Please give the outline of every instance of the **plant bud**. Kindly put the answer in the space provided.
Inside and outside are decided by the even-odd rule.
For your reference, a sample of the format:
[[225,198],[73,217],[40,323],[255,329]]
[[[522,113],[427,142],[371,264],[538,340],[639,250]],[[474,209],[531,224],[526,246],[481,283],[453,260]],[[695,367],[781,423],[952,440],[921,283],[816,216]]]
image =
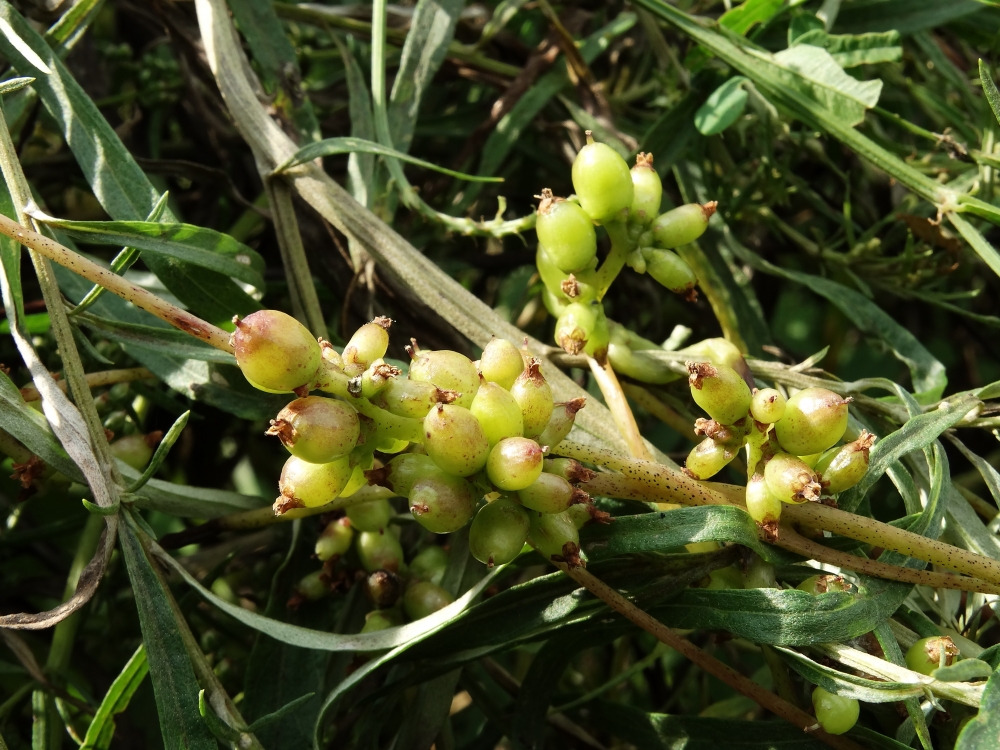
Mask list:
[[396,574],[385,570],[377,570],[369,574],[365,582],[365,593],[376,609],[386,609],[393,606],[398,600],[402,592],[402,583]]
[[404,553],[399,541],[393,533],[374,531],[365,531],[358,534],[356,545],[358,556],[364,569],[370,573],[380,569],[399,574],[405,570]]
[[846,592],[850,591],[851,585],[840,576],[825,574],[821,574],[808,577],[796,587],[799,590],[815,595],[834,592]]
[[777,525],[780,518],[782,502],[769,490],[763,474],[755,473],[748,481],[745,500],[748,512],[756,523],[765,529],[769,536],[777,537]]
[[825,491],[831,494],[836,494],[856,485],[868,471],[870,447],[875,443],[875,436],[863,430],[857,440],[840,447],[834,447],[822,455],[816,465],[816,471],[821,475],[821,483]]
[[350,521],[345,517],[331,522],[326,526],[316,542],[315,549],[316,556],[320,561],[325,561],[335,556],[342,556],[349,550],[353,541],[354,533]]
[[345,347],[342,357],[346,369],[354,366],[358,373],[368,368],[369,365],[385,356],[389,342],[389,336],[388,331],[393,321],[386,317],[377,317],[372,321],[362,326],[355,332]]
[[713,201],[702,205],[695,203],[683,205],[660,215],[653,222],[651,230],[659,247],[666,249],[677,248],[695,241],[703,235],[708,226],[709,220],[717,208],[717,203]]
[[281,496],[278,500],[282,511],[297,507],[318,507],[326,504],[338,497],[348,483],[353,471],[348,456],[344,456],[332,462],[321,464],[310,463],[291,455],[284,464],[279,481],[279,488]]
[[543,462],[543,452],[537,442],[528,438],[520,437],[512,437],[500,441],[490,452],[486,466],[488,478],[500,490],[511,491],[521,490],[531,485],[542,474]]
[[773,424],[779,421],[785,413],[786,399],[780,392],[772,388],[756,389],[752,396],[750,411],[756,421],[766,424]]
[[494,382],[486,382],[481,385],[469,410],[479,421],[491,447],[505,438],[522,436],[524,431],[524,421],[520,405],[510,392]]
[[585,504],[590,502],[590,496],[582,490],[576,488],[565,479],[555,474],[547,473],[542,473],[531,485],[518,491],[517,495],[523,506],[532,510],[545,513],[560,513],[567,510],[574,504]]
[[409,379],[431,383],[441,389],[453,391],[457,394],[453,404],[469,409],[480,385],[479,374],[473,362],[458,352],[446,350],[420,351],[415,353],[409,369]]
[[623,210],[632,206],[634,194],[632,179],[627,163],[615,150],[605,144],[594,142],[587,130],[587,144],[580,151],[573,162],[571,175],[575,193],[583,209],[594,222],[605,223],[621,219]]
[[311,601],[316,601],[325,597],[330,593],[330,589],[323,579],[323,570],[317,570],[303,577],[296,585],[296,592],[302,600]]
[[445,573],[449,560],[449,553],[441,547],[436,545],[430,545],[421,550],[412,560],[409,567],[411,576],[419,580],[428,581],[439,586]]
[[395,415],[410,418],[423,419],[435,405],[442,403],[446,404],[454,402],[458,396],[456,392],[444,390],[429,382],[399,378],[390,380],[374,401],[377,405]]
[[533,512],[528,513],[530,521],[529,534],[529,541],[545,559],[568,563],[572,568],[585,565],[579,555],[579,536],[577,528],[568,512],[554,514]]
[[527,539],[530,524],[528,514],[520,505],[506,497],[501,497],[482,507],[476,515],[469,533],[469,549],[475,558],[489,567],[505,564],[513,560],[521,551]]
[[537,213],[536,230],[539,242],[543,246],[552,262],[564,273],[576,272],[585,268],[596,255],[597,245],[596,234],[590,217],[578,204],[559,198],[554,198],[550,190],[546,189],[542,191],[542,199]]
[[480,371],[485,381],[495,383],[507,390],[511,388],[514,382],[524,369],[524,362],[520,350],[509,340],[494,338],[485,346],[480,362]]
[[769,460],[765,466],[764,474],[768,489],[781,501],[794,504],[818,499],[821,491],[818,475],[797,457],[786,453],[777,453]]
[[152,458],[156,447],[162,439],[163,433],[159,430],[146,435],[138,434],[128,435],[111,442],[110,447],[112,455],[137,471],[142,471]]
[[713,365],[706,362],[688,362],[689,382],[692,397],[696,403],[718,422],[728,425],[747,416],[752,400],[750,388],[738,373],[726,365]]
[[453,603],[454,599],[445,589],[428,582],[420,581],[408,587],[403,597],[403,609],[412,622],[428,616]]
[[811,698],[817,721],[824,731],[832,735],[841,735],[853,728],[859,718],[860,710],[859,700],[831,693],[820,687],[816,687],[813,691]]
[[942,666],[950,666],[961,651],[949,636],[939,636],[920,639],[907,650],[905,657],[907,667],[911,670],[929,676],[935,670]]
[[596,476],[596,472],[583,466],[580,462],[574,459],[566,458],[556,458],[543,460],[543,472],[553,474],[562,477],[572,484],[576,484],[588,482]]
[[428,413],[424,420],[425,448],[426,452],[442,470],[454,475],[464,477],[476,473],[485,466],[490,450],[487,438],[478,420],[469,410],[456,405],[443,405],[439,404]]
[[531,357],[525,369],[514,382],[510,392],[520,407],[523,419],[523,433],[525,437],[533,438],[541,434],[550,420],[554,407],[553,399],[550,387],[540,370],[539,361]]
[[366,476],[369,484],[384,486],[399,496],[408,497],[414,484],[417,480],[426,476],[436,474],[442,471],[429,455],[408,453],[396,456],[387,463],[384,467],[366,472]]
[[730,446],[716,441],[711,438],[706,438],[691,450],[685,462],[685,473],[697,480],[704,480],[713,476],[723,469],[738,454],[739,446]]
[[653,167],[653,154],[639,153],[636,158],[636,163],[630,171],[633,187],[633,199],[629,214],[629,221],[646,225],[653,221],[658,215],[662,198],[662,184],[659,176]]
[[695,285],[699,282],[697,276],[689,264],[671,250],[648,248],[641,248],[641,252],[645,265],[646,272],[660,284],[674,293],[688,296],[692,301],[697,298],[692,293]]
[[328,463],[351,452],[357,444],[360,433],[360,420],[354,407],[341,401],[318,396],[310,396],[292,401],[279,412],[265,434],[277,436],[292,455],[310,463]]
[[846,432],[848,421],[848,404],[852,401],[824,388],[807,388],[796,393],[788,400],[783,417],[775,426],[776,436],[783,449],[796,455],[808,455],[823,452],[837,443]]
[[291,316],[276,310],[263,310],[251,314],[242,319],[234,318],[236,329],[230,339],[238,365],[249,383],[258,389],[274,393],[292,392],[310,383],[319,371],[322,357],[319,343],[305,327]]
[[575,422],[576,415],[586,404],[586,400],[583,396],[567,402],[562,402],[554,404],[553,412],[545,428],[537,439],[540,445],[553,448],[563,441],[570,433]]
[[420,478],[414,483],[409,496],[409,505],[411,513],[421,526],[434,533],[443,534],[454,532],[463,527],[472,517],[474,509],[474,491],[472,485],[462,478],[449,476],[443,473],[439,473]]
[[386,499],[378,499],[350,506],[346,510],[346,514],[352,526],[359,531],[367,531],[376,532],[384,530],[395,515],[395,511]]

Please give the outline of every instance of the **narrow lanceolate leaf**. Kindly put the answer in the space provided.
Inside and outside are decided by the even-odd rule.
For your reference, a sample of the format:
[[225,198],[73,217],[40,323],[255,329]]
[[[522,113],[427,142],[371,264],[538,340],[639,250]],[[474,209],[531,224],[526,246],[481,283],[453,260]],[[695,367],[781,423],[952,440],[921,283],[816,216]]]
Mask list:
[[1000,672],[994,672],[987,682],[978,714],[973,720],[968,723],[959,735],[955,745],[955,750],[991,750],[997,746],[997,739],[1000,735]]
[[695,113],[694,121],[697,128],[702,134],[707,136],[719,134],[736,122],[743,112],[749,95],[742,85],[748,80],[743,76],[735,76],[715,90]]
[[108,750],[116,727],[114,717],[127,709],[132,697],[147,675],[149,668],[144,645],[140,645],[108,690],[87,730],[81,750]]
[[808,682],[835,694],[869,703],[891,703],[911,697],[920,697],[924,695],[924,688],[921,684],[872,680],[836,670],[818,663],[804,655],[788,648],[776,647],[777,650],[791,667]]

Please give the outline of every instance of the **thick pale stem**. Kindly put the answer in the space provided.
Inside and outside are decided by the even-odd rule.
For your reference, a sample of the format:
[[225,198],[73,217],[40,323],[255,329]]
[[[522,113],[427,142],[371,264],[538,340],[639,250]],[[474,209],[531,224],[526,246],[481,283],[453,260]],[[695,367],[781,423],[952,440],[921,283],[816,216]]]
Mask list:
[[[150,379],[155,377],[152,372],[145,368],[139,367],[89,373],[85,375],[86,383],[91,389],[124,382],[131,382],[139,380]],[[36,401],[42,397],[34,386],[26,386],[20,390],[22,398],[26,402]],[[61,380],[56,382],[59,388],[65,392],[67,388],[66,381]]]
[[12,238],[46,258],[103,287],[175,327],[219,349],[230,352],[229,333],[167,302],[109,270],[78,254],[57,242],[20,225],[5,216],[0,215],[0,233]]
[[612,222],[604,226],[611,240],[611,248],[610,252],[602,264],[588,281],[596,288],[598,300],[602,300],[615,279],[624,267],[626,258],[635,247],[635,242],[629,239],[627,226],[625,222]]
[[633,414],[610,362],[606,360],[603,364],[588,356],[588,363],[618,429],[632,455],[637,458],[646,461],[652,461],[652,456],[643,440]]

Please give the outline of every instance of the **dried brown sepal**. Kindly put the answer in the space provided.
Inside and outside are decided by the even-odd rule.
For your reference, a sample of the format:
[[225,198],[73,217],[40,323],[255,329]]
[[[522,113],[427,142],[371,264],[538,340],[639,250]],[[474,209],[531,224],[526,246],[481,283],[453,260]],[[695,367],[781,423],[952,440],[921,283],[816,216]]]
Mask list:
[[591,522],[607,525],[611,523],[615,520],[610,514],[597,508],[593,503],[585,505],[591,517]]
[[541,201],[538,208],[538,214],[545,214],[549,212],[554,204],[565,199],[555,197],[551,189],[547,188],[543,188],[538,196],[533,196]]
[[555,404],[555,408],[562,406],[565,410],[568,416],[574,416],[586,406],[586,397],[579,397],[567,402],[563,402]]
[[575,543],[570,541],[565,543],[562,548],[562,555],[552,555],[552,561],[565,563],[570,568],[586,567],[585,561],[580,556],[580,547]]
[[735,437],[733,432],[729,427],[711,419],[697,418],[694,425],[694,431],[696,435],[709,437],[718,442],[729,442]]
[[687,302],[692,303],[696,303],[698,300],[698,290],[692,285],[685,289],[682,295]]
[[398,376],[402,373],[401,369],[393,365],[384,362],[375,365],[372,371],[372,379],[378,381],[385,381]]
[[434,395],[438,404],[448,404],[452,403],[459,398],[462,394],[456,391],[437,388]]
[[270,427],[265,431],[265,435],[278,437],[281,442],[287,446],[294,445],[296,438],[296,432],[293,425],[288,421],[281,419],[272,419],[270,422]]
[[386,316],[377,316],[370,322],[388,331],[392,325],[394,321]]
[[639,167],[653,168],[654,161],[654,157],[652,153],[641,152],[636,155],[636,166]]
[[275,501],[272,506],[275,516],[280,516],[292,509],[305,507],[303,502],[297,498],[281,495]]
[[25,462],[12,464],[13,472],[10,478],[19,482],[22,488],[26,490],[32,487],[34,481],[40,477],[46,467],[44,463],[37,455],[33,455]]
[[597,476],[597,472],[584,466],[578,461],[572,459],[564,475],[565,479],[574,485],[588,482]]
[[929,661],[935,662],[939,662],[942,646],[945,654],[945,665],[949,665],[953,662],[954,658],[960,654],[960,649],[949,636],[942,636],[935,638],[930,638],[923,647]]
[[348,381],[347,388],[348,393],[355,398],[359,398],[362,394],[362,379],[360,375],[356,377],[352,378]]
[[592,505],[593,502],[591,496],[585,491],[576,487],[571,492],[569,505],[581,504],[588,505]]
[[779,522],[774,519],[769,519],[764,522],[757,524],[764,536],[765,540],[769,543],[775,543],[779,538]]
[[716,213],[718,205],[717,201],[710,201],[701,205],[704,216],[706,220],[710,219],[712,215]]
[[561,332],[557,339],[559,346],[570,355],[578,355],[585,349],[587,342],[587,336],[585,331],[578,327],[574,327],[570,332]]
[[685,365],[689,373],[688,381],[690,386],[698,390],[702,389],[704,380],[708,378],[718,377],[718,371],[716,367],[710,363],[706,362],[701,362],[687,361]]
[[801,489],[795,493],[795,497],[800,498],[800,501],[806,501],[810,502],[819,500],[821,496],[822,490],[821,484],[817,481],[811,480],[804,483]]
[[388,487],[388,478],[390,471],[389,466],[382,466],[384,467],[370,469],[364,472],[368,485]]
[[866,430],[862,430],[862,431],[857,439],[851,443],[855,451],[863,452],[866,462],[869,457],[869,453],[876,440],[876,436]]
[[561,291],[569,298],[575,298],[579,296],[579,284],[574,274],[571,273],[568,278],[564,279],[560,284]]

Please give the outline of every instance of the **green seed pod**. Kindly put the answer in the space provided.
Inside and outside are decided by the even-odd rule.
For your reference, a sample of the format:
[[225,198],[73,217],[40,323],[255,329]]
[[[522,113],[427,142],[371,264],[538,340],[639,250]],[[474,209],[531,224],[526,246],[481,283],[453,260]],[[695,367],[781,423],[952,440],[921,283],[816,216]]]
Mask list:
[[718,204],[714,201],[702,205],[694,203],[684,205],[662,214],[655,219],[651,227],[652,232],[659,247],[666,249],[677,248],[695,241],[703,235],[708,226],[709,220],[716,210]]
[[522,436],[524,431],[524,421],[520,405],[510,392],[494,382],[486,382],[481,385],[469,410],[479,421],[491,447],[505,438]]
[[553,474],[562,477],[572,484],[577,484],[587,482],[596,477],[596,472],[583,466],[580,462],[574,459],[566,458],[556,458],[543,460],[543,472]]
[[823,730],[832,735],[841,735],[853,728],[859,717],[860,708],[859,702],[855,699],[834,694],[827,691],[820,687],[815,687],[812,696],[812,702],[817,720]]
[[685,473],[695,479],[704,480],[713,476],[723,469],[737,455],[739,448],[727,445],[716,441],[711,438],[706,438],[696,446],[689,453],[685,463]]
[[350,506],[346,510],[346,514],[352,526],[359,531],[367,531],[376,532],[385,529],[395,515],[395,511],[386,499],[378,499]]
[[907,667],[911,670],[929,676],[933,671],[941,666],[950,666],[961,651],[949,636],[938,636],[921,639],[914,643],[906,652],[905,659]]
[[845,592],[850,591],[851,585],[840,576],[822,574],[808,577],[796,587],[799,590],[815,595],[833,592]]
[[325,597],[330,593],[329,587],[323,579],[323,570],[318,570],[304,576],[296,585],[296,592],[302,600],[311,601],[316,601]]
[[586,400],[583,396],[567,402],[562,402],[554,404],[553,412],[545,428],[537,439],[540,445],[553,448],[563,441],[570,433],[574,424],[576,415],[586,404]]
[[388,331],[393,321],[386,317],[376,317],[375,319],[357,329],[345,347],[342,356],[345,369],[358,369],[353,374],[357,374],[366,369],[369,365],[385,356],[389,342],[389,336]]
[[780,501],[788,503],[798,503],[819,499],[821,489],[818,475],[797,457],[786,453],[777,453],[769,460],[765,466],[764,474],[768,488]]
[[869,464],[869,451],[875,440],[875,436],[863,430],[858,439],[843,446],[832,448],[821,456],[816,464],[816,471],[821,475],[821,483],[825,491],[830,494],[836,494],[856,485],[866,474]]
[[404,555],[403,550],[396,536],[389,531],[364,531],[357,535],[356,549],[363,568],[369,572],[384,570],[394,573],[400,573],[405,570]]
[[429,412],[424,421],[425,449],[427,453],[442,470],[453,475],[464,477],[475,473],[484,467],[490,451],[488,440],[478,420],[469,410],[453,404],[444,406],[439,404]]
[[572,180],[575,192],[583,209],[595,222],[604,223],[622,219],[622,210],[632,206],[634,191],[631,175],[627,164],[619,154],[606,144],[593,142],[588,130],[587,135],[588,143],[578,153],[572,165]]
[[523,506],[532,510],[545,513],[560,513],[567,510],[574,504],[584,504],[590,502],[590,496],[582,490],[576,488],[565,479],[555,474],[543,473],[530,485],[518,491],[518,498]]
[[387,463],[384,467],[366,472],[367,481],[371,484],[386,487],[396,494],[403,497],[408,497],[414,484],[418,479],[431,475],[436,475],[442,471],[429,455],[408,453],[396,456]]
[[542,374],[539,361],[531,357],[525,369],[514,382],[510,392],[520,407],[523,419],[523,436],[534,438],[541,434],[547,425],[553,412],[554,404],[550,386]]
[[409,567],[411,576],[419,580],[428,581],[439,586],[445,573],[449,560],[449,553],[440,546],[430,545],[421,550],[412,560]]
[[594,226],[589,215],[577,204],[560,198],[554,198],[550,190],[544,188],[537,216],[536,227],[539,243],[544,246],[549,258],[564,273],[576,272],[585,268],[596,255],[597,244]]
[[576,525],[567,512],[554,514],[533,512],[528,513],[530,521],[529,534],[529,541],[545,559],[565,562],[574,568],[583,564],[579,556],[579,535]]
[[360,433],[360,421],[354,407],[339,400],[317,396],[310,396],[294,400],[284,407],[271,422],[266,434],[278,436],[282,443],[291,454],[309,463],[328,463],[351,452],[357,444]]
[[457,395],[453,404],[469,409],[480,384],[479,374],[473,362],[460,353],[448,350],[420,351],[415,353],[409,369],[409,379],[431,383],[442,389],[455,391]]
[[391,610],[374,610],[366,614],[366,621],[360,633],[368,633],[381,631],[396,626],[402,625],[401,619],[395,611]]
[[671,250],[645,247],[640,250],[645,263],[645,271],[661,285],[675,293],[689,296],[692,300],[696,299],[693,290],[698,281],[697,275],[686,262]]
[[321,561],[325,561],[335,556],[342,556],[349,550],[353,540],[354,532],[348,518],[341,518],[327,524],[316,543],[315,550],[316,557]]
[[485,347],[480,362],[480,371],[485,381],[495,383],[507,390],[511,388],[514,382],[524,369],[524,361],[521,351],[512,343],[504,339],[493,338]]
[[639,153],[636,158],[636,163],[630,171],[633,187],[633,199],[629,214],[629,220],[644,226],[649,224],[658,215],[662,198],[662,184],[659,176],[653,167],[653,154]]
[[458,396],[456,392],[444,390],[429,382],[399,378],[391,379],[373,402],[395,415],[408,418],[423,419],[436,404],[454,402]]
[[321,464],[310,463],[291,455],[284,464],[279,481],[279,488],[281,496],[278,500],[285,510],[296,507],[319,507],[334,500],[344,490],[353,472],[348,456],[344,456],[332,462]]
[[163,434],[160,430],[146,435],[139,434],[127,435],[112,442],[110,446],[111,454],[137,471],[142,471],[152,458],[156,447],[162,439]]
[[706,362],[686,362],[689,373],[689,383],[692,397],[697,404],[719,423],[729,425],[747,416],[752,400],[750,388],[736,371],[725,365],[713,365]]
[[769,533],[776,536],[777,530],[777,524],[780,518],[782,502],[769,490],[763,474],[755,473],[748,481],[745,498],[747,510],[755,522],[766,529]]
[[783,417],[775,426],[776,437],[784,450],[799,456],[823,452],[837,443],[846,432],[848,421],[848,405],[851,400],[823,388],[807,388],[796,393],[788,400]]
[[750,408],[752,416],[756,421],[766,424],[774,424],[781,419],[785,411],[786,399],[780,392],[773,388],[755,389],[753,394]]
[[409,507],[414,518],[425,528],[433,533],[444,534],[453,532],[463,527],[472,517],[474,509],[474,491],[472,485],[464,479],[440,473],[423,477],[415,482],[409,495]]
[[487,474],[491,482],[502,491],[517,491],[529,486],[542,474],[543,462],[543,453],[538,443],[531,439],[522,437],[512,437],[500,441],[490,452],[486,466]]
[[291,316],[276,310],[262,310],[251,314],[242,319],[234,318],[236,329],[230,339],[238,365],[249,382],[258,389],[274,393],[290,392],[309,384],[319,371],[322,357],[319,343],[305,327]]
[[469,532],[469,549],[475,558],[489,567],[505,564],[513,560],[521,551],[527,539],[530,524],[528,514],[520,505],[506,497],[500,497],[481,508],[475,518]]
[[403,608],[410,620],[415,621],[428,616],[453,603],[454,599],[445,589],[428,582],[423,581],[410,585],[403,596]]

